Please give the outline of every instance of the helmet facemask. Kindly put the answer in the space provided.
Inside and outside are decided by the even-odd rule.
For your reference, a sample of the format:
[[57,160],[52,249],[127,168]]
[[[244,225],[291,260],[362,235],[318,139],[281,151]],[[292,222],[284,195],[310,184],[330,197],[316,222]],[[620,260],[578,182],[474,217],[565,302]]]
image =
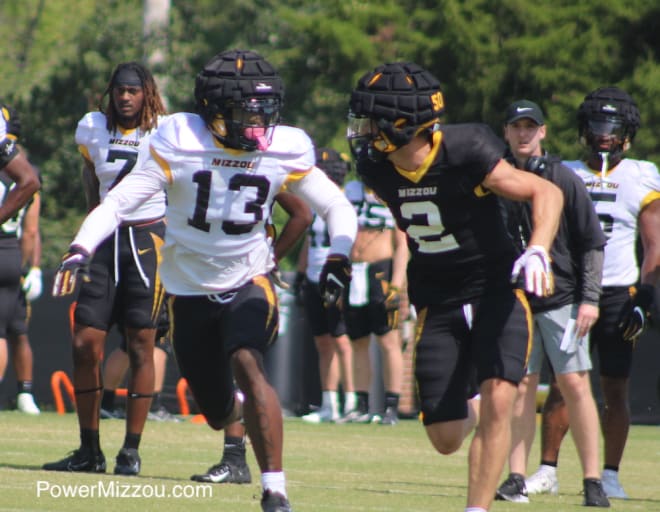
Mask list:
[[280,99],[272,97],[253,97],[238,101],[228,101],[222,113],[214,119],[210,126],[211,132],[222,142],[229,146],[250,151],[258,150],[265,151],[271,144],[274,127],[279,123]]
[[272,66],[255,52],[240,50],[233,50],[217,54],[196,77],[195,94],[198,112],[204,120],[209,130],[224,146],[248,151],[265,150],[270,146],[275,126],[279,123],[284,91],[281,79]]
[[352,152],[357,161],[368,159],[374,161],[381,161],[391,153],[408,144],[416,136],[430,130],[437,124],[444,110],[444,102],[438,81],[432,74],[413,63],[399,62],[385,64],[362,76],[350,98],[347,137]]
[[640,117],[638,108],[630,96],[624,91],[615,87],[605,87],[596,90],[586,96],[578,111],[578,124],[580,140],[589,150],[591,156],[596,160],[608,160],[611,166],[619,162],[624,152],[628,150],[640,125]]

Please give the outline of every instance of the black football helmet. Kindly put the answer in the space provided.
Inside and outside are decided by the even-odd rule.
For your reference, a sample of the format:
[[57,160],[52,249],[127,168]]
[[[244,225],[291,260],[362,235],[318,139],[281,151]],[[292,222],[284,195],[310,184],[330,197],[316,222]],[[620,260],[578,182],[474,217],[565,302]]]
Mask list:
[[348,157],[343,155],[331,148],[316,148],[316,165],[336,184],[341,187],[348,172],[350,172],[350,162],[348,161]]
[[444,110],[444,101],[439,82],[432,74],[416,64],[408,62],[395,62],[379,66],[361,77],[351,95],[349,107],[349,118],[347,136],[350,148],[356,160],[366,159],[379,160],[400,147],[410,142],[414,136],[437,125]]
[[211,59],[197,75],[195,86],[195,97],[197,111],[215,137],[224,145],[232,148],[250,151],[267,149],[271,142],[273,129],[279,122],[284,93],[284,88],[281,78],[273,66],[256,52],[244,50],[230,50],[218,54]]
[[586,145],[593,154],[609,153],[610,159],[620,158],[623,152],[629,148],[641,124],[639,110],[632,98],[624,91],[616,87],[603,87],[589,93],[579,107],[577,115],[579,136],[582,143]]

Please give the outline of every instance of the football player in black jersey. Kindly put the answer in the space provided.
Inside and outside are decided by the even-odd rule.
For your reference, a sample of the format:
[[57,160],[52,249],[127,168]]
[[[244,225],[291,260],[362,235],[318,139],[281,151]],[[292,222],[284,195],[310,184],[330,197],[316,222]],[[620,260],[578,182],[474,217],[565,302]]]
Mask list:
[[40,188],[40,183],[38,175],[24,154],[18,150],[17,141],[20,135],[20,121],[15,110],[0,103],[0,171],[7,177],[10,182],[14,182],[15,186],[7,188],[0,200],[0,224],[4,223],[18,211],[21,207],[25,205]]
[[[505,112],[504,135],[511,151],[510,160],[517,168],[528,170],[556,184],[564,194],[565,204],[558,232],[550,252],[555,280],[555,294],[542,298],[530,296],[529,300],[534,318],[534,340],[525,375],[518,388],[512,424],[512,444],[509,458],[510,474],[497,491],[496,499],[518,502],[528,502],[528,491],[525,480],[527,461],[534,437],[536,421],[536,393],[543,361],[546,355],[569,404],[571,429],[583,471],[584,502],[589,506],[608,507],[609,503],[600,480],[599,451],[599,417],[590,382],[591,363],[588,333],[598,318],[603,264],[603,250],[606,240],[593,204],[581,179],[570,169],[563,165],[560,158],[543,152],[542,143],[546,135],[546,126],[542,110],[537,104],[528,100],[520,100],[511,104]],[[528,206],[523,203],[503,200],[511,217],[510,230],[525,248],[529,234]]]
[[[454,453],[481,416],[469,453],[469,479],[466,511],[481,512],[490,509],[510,443],[512,408],[518,382],[522,379],[531,338],[531,317],[524,290],[539,296],[552,294],[553,279],[548,252],[556,233],[563,204],[562,192],[549,182],[527,172],[517,170],[504,159],[506,145],[484,124],[440,124],[444,103],[438,80],[428,71],[413,63],[398,62],[381,65],[361,77],[351,95],[347,137],[362,180],[389,206],[399,228],[405,232],[411,255],[407,270],[410,301],[418,312],[415,370],[425,428],[433,447],[442,454]],[[506,228],[497,195],[532,202],[533,229],[528,248],[519,255]],[[476,375],[481,400],[468,408],[470,384]]]

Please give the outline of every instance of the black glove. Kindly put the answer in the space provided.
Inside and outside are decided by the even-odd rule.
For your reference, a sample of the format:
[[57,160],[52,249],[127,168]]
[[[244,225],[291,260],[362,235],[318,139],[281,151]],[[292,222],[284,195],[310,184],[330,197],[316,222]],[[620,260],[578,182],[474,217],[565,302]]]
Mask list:
[[53,297],[60,297],[68,295],[74,292],[76,286],[78,273],[86,283],[90,281],[89,269],[91,258],[90,254],[80,246],[72,245],[69,250],[63,257],[60,265],[55,276],[52,291]]
[[648,323],[649,313],[650,307],[654,299],[654,286],[647,284],[643,284],[638,287],[636,293],[628,299],[619,317],[619,326],[622,336],[625,341],[635,342],[638,337],[643,333]]
[[386,309],[388,321],[388,326],[393,330],[398,328],[399,322],[399,309],[401,300],[399,288],[390,284],[387,291],[384,304]]
[[4,104],[0,106],[0,110],[4,119],[6,123],[6,129],[7,135],[13,136],[16,140],[20,138],[21,132],[21,126],[20,119],[15,109]]
[[304,306],[304,294],[303,289],[306,278],[305,272],[297,272],[292,287],[292,291],[296,305],[300,306]]
[[341,300],[345,290],[350,283],[352,270],[350,261],[347,256],[339,254],[332,254],[328,256],[320,274],[319,285],[322,298],[326,307],[335,305],[342,308]]

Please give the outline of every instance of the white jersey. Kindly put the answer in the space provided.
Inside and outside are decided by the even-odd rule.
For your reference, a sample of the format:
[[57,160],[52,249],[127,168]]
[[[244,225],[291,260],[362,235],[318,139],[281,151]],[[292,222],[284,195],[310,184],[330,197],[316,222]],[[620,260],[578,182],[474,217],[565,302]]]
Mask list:
[[603,286],[630,286],[637,282],[639,275],[639,266],[636,258],[635,249],[638,230],[638,217],[643,208],[653,201],[660,198],[660,175],[656,166],[652,162],[624,158],[618,165],[606,173],[603,179],[600,171],[592,170],[582,161],[568,161],[564,163],[575,171],[584,182],[590,194],[607,240],[604,251]]
[[[93,163],[96,176],[99,182],[99,195],[101,202],[110,190],[130,172],[141,167],[148,156],[149,142],[153,132],[144,133],[139,129],[124,129],[119,127],[117,132],[110,133],[106,126],[106,115],[100,112],[89,112],[79,121],[75,134],[75,140],[82,155],[89,161]],[[165,193],[161,190],[123,220],[130,221],[138,221],[158,218],[163,216],[165,212]],[[163,122],[166,116],[159,117],[159,124]]]
[[348,182],[345,186],[345,195],[354,207],[358,218],[358,226],[362,229],[394,229],[395,222],[389,209],[371,190],[366,188],[362,182],[357,180]]
[[314,218],[309,230],[308,239],[308,249],[306,275],[308,280],[315,283],[319,282],[322,269],[330,252],[330,238],[326,222],[319,216],[315,214]]
[[267,273],[275,266],[267,238],[266,224],[274,198],[291,175],[301,177],[314,166],[314,151],[310,138],[301,130],[280,125],[275,129],[270,147],[264,152],[247,152],[222,148],[208,130],[199,115],[179,114],[163,125],[152,139],[152,154],[167,176],[168,192],[167,230],[160,273],[167,290],[174,294],[195,294],[202,290],[214,292],[232,290],[257,275]]

